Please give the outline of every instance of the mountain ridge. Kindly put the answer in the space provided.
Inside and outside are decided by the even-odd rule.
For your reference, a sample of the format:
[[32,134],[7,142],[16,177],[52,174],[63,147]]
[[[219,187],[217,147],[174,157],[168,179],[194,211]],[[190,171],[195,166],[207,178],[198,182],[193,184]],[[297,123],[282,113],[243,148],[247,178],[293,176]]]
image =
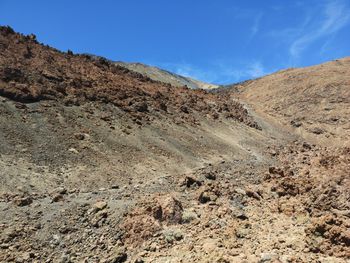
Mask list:
[[167,70],[154,66],[147,65],[142,63],[129,63],[119,61],[115,62],[115,64],[123,66],[131,70],[138,72],[147,76],[154,80],[160,81],[165,83],[169,83],[174,86],[179,87],[186,86],[192,89],[199,89],[210,90],[215,89],[219,87],[219,85],[206,83],[189,77],[182,76]]

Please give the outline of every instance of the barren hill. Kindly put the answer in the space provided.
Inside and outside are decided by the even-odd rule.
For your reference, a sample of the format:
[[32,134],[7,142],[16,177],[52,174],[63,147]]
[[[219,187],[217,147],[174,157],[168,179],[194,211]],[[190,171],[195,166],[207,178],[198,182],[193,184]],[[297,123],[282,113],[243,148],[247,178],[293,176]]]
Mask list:
[[[346,73],[350,67],[347,59],[311,68],[285,71],[243,84],[233,89],[211,93],[206,91],[172,86],[94,56],[65,53],[39,43],[33,35],[26,36],[15,32],[9,27],[0,27],[0,262],[305,262],[347,262],[350,256],[349,188],[350,150],[337,143],[348,138],[348,85]],[[308,136],[314,126],[325,132]],[[327,106],[332,110],[319,111]]]
[[234,87],[239,89],[241,93],[241,98],[251,104],[257,110],[266,113],[271,117],[278,121],[283,125],[291,127],[293,131],[315,142],[321,142],[325,145],[350,145],[350,58],[344,58],[320,65],[304,68],[300,68],[284,70],[257,80],[249,81]]
[[147,65],[140,63],[135,63],[115,62],[116,65],[122,66],[146,76],[154,80],[159,81],[164,83],[168,83],[176,87],[181,87],[186,86],[192,89],[200,89],[209,90],[218,88],[220,86],[213,84],[207,83],[173,73],[157,67]]

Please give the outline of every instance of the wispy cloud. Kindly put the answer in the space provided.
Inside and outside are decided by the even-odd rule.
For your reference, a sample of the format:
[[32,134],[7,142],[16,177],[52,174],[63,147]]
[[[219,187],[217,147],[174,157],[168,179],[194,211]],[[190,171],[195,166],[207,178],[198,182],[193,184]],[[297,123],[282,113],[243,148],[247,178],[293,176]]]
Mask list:
[[199,80],[210,83],[219,84],[229,84],[238,82],[243,80],[256,78],[260,77],[269,73],[263,65],[261,61],[256,60],[249,63],[243,63],[239,64],[235,63],[231,63],[228,61],[224,61],[216,62],[204,68],[189,64],[190,63],[156,63],[159,67],[163,68],[180,75],[193,78]]
[[254,18],[253,24],[251,28],[251,34],[250,36],[251,38],[255,36],[258,32],[260,28],[260,24],[263,14],[264,13],[258,13],[260,14],[256,15],[255,20]]
[[253,61],[249,63],[244,63],[243,65],[237,66],[231,66],[228,64],[224,63],[220,65],[220,72],[222,72],[222,79],[227,83],[232,83],[237,82],[242,80],[251,79],[257,78],[265,75],[269,73],[260,61]]
[[293,41],[290,46],[289,50],[290,54],[294,59],[298,59],[303,52],[305,50],[313,43],[317,40],[322,38],[331,36],[337,32],[350,22],[350,9],[344,1],[327,1],[322,7],[320,14],[315,12],[314,15],[321,18],[315,21],[308,18],[308,23],[301,28],[300,29],[298,34]]
[[350,2],[345,0],[319,0],[314,2],[310,5],[311,1],[306,4],[305,2],[296,2],[294,7],[304,14],[301,19],[301,23],[297,26],[293,27],[289,27],[279,30],[271,30],[268,35],[277,39],[276,43],[280,45],[285,45],[287,51],[289,55],[289,59],[288,66],[294,66],[299,64],[302,56],[311,46],[316,44],[319,48],[320,55],[325,52],[327,48],[331,48],[333,40],[338,32],[350,23]]

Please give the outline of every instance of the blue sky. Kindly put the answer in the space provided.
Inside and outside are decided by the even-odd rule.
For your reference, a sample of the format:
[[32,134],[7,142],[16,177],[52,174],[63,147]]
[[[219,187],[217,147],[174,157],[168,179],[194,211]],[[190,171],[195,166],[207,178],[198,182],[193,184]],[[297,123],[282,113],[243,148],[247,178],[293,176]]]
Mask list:
[[309,0],[305,1],[289,0],[175,0],[113,0],[86,1],[80,0],[72,1],[64,0],[56,1],[40,0],[32,1],[0,0],[0,25],[11,25],[15,30],[26,34],[35,33],[39,41],[62,50],[70,49],[77,53],[90,53],[100,55],[115,60],[144,63],[158,66],[183,75],[214,83],[227,84],[261,76],[285,68],[307,66],[350,55],[350,0]]

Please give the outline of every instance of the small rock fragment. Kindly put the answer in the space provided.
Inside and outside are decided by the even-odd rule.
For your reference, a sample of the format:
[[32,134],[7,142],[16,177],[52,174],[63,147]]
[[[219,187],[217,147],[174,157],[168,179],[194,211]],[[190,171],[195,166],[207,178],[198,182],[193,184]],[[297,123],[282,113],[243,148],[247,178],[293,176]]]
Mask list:
[[216,180],[216,174],[213,172],[209,172],[205,174],[205,178],[206,178],[210,180]]
[[310,129],[310,133],[311,132],[317,135],[323,134],[325,131],[322,129],[318,127],[313,127],[315,128]]
[[17,198],[13,201],[15,205],[20,206],[25,206],[30,205],[33,201],[31,197],[19,197],[21,198]]
[[70,148],[68,151],[72,153],[76,154],[80,153],[74,148]]
[[93,206],[93,208],[94,208],[96,212],[104,209],[107,207],[107,203],[104,201],[100,201],[96,202]]
[[55,194],[52,198],[53,199],[50,201],[55,202],[63,201],[64,199],[63,195],[61,194]]
[[192,177],[188,176],[186,176],[182,184],[180,185],[186,185],[188,187],[196,186],[198,187],[202,185],[202,182]]
[[82,133],[75,133],[74,136],[77,140],[84,140],[85,139],[85,135]]
[[257,200],[260,200],[261,198],[261,196],[255,191],[249,189],[247,190],[246,191],[247,196],[253,198]]
[[198,201],[199,199],[199,202],[203,204],[211,201],[216,201],[217,197],[217,196],[214,192],[208,191],[202,191],[200,195]]

